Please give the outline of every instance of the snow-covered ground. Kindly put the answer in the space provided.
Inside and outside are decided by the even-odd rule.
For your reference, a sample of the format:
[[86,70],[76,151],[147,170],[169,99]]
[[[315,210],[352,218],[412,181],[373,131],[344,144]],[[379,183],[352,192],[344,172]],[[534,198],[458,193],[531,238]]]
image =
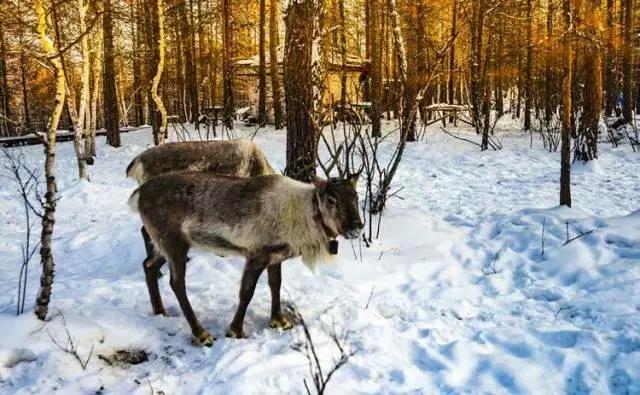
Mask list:
[[[545,152],[536,141],[530,150],[529,137],[514,131],[501,131],[505,148],[498,152],[479,152],[475,146],[455,140],[434,128],[428,131],[426,141],[410,144],[395,183],[403,199],[392,199],[383,219],[381,238],[369,248],[343,241],[336,264],[322,267],[314,275],[297,260],[283,264],[283,299],[294,302],[310,327],[325,370],[339,354],[326,332],[333,326],[356,355],[331,379],[327,393],[507,393],[568,394],[589,393],[640,394],[640,155],[624,145],[616,149],[602,143],[597,164],[574,167],[572,187],[574,209],[557,208],[559,154]],[[77,182],[72,143],[59,144],[57,168],[60,197],[54,236],[54,252],[57,268],[48,323],[35,320],[32,310],[39,277],[37,254],[30,270],[27,304],[29,311],[16,318],[15,307],[23,230],[22,208],[11,179],[1,178],[0,198],[0,393],[151,393],[238,393],[261,394],[305,393],[303,379],[310,383],[307,360],[291,346],[303,338],[300,326],[284,333],[268,329],[270,299],[265,276],[261,279],[244,325],[249,339],[233,340],[223,337],[236,306],[243,260],[193,252],[186,281],[191,301],[204,326],[218,338],[211,349],[191,346],[190,332],[168,284],[168,275],[161,278],[161,289],[171,317],[152,317],[141,264],[145,252],[139,235],[140,221],[125,204],[135,184],[123,176],[129,160],[152,143],[148,129],[122,135],[123,148],[112,149],[99,138],[99,159],[90,170],[91,182]],[[284,169],[285,133],[268,129],[255,138],[277,169]],[[128,348],[145,349],[151,360],[129,367],[110,366],[97,356]],[[50,337],[64,344],[66,338],[64,321],[83,359],[94,349],[86,370],[70,355],[59,350]],[[20,148],[32,166],[41,166],[42,147]],[[568,238],[591,232],[564,245]],[[389,155],[393,147],[386,146],[382,154]],[[544,256],[541,249],[544,223]]]

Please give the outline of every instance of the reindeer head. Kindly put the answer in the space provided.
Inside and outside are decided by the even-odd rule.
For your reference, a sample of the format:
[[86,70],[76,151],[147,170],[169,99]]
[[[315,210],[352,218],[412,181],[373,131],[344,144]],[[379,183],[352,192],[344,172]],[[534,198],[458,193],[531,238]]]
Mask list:
[[330,178],[326,180],[315,178],[312,181],[316,188],[318,201],[318,207],[324,227],[328,228],[335,235],[340,234],[349,239],[358,238],[364,225],[360,217],[358,199],[358,195],[356,191],[356,187],[359,174],[348,175],[345,179],[339,178]]

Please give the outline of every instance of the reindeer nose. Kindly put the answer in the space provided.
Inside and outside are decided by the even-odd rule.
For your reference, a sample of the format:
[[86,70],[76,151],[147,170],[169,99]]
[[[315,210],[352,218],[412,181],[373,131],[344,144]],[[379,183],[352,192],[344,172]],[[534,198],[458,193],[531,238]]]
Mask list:
[[363,222],[359,219],[354,222],[354,227],[357,229],[362,229],[364,226]]

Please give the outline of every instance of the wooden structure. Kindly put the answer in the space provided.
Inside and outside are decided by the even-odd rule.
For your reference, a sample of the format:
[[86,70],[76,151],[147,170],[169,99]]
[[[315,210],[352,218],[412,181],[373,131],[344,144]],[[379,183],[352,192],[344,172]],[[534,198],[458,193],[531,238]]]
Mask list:
[[[250,113],[257,113],[258,100],[259,66],[259,55],[236,61],[236,76],[239,101],[238,107],[250,107]],[[347,74],[347,101],[352,102],[359,102],[363,100],[363,89],[361,84],[367,73],[371,62],[349,54],[344,69]],[[340,52],[332,51],[329,56],[325,78],[325,84],[326,90],[324,98],[324,103],[327,107],[339,102],[341,97],[341,72],[343,68]],[[269,116],[269,122],[273,119],[270,80],[267,74],[267,105]],[[281,44],[278,48],[278,66],[280,75],[283,75],[284,48]],[[269,70],[269,60],[267,56],[265,69]]]

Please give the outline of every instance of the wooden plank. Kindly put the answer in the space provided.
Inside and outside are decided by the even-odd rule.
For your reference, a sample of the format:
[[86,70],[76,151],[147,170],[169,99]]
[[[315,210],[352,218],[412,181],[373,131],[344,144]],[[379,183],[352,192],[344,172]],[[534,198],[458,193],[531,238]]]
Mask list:
[[[27,135],[11,137],[0,138],[0,147],[5,148],[10,148],[31,145],[35,145],[42,144],[41,138],[37,135],[32,133]],[[59,131],[56,138],[57,142],[74,141],[74,133],[67,131]],[[127,127],[120,130],[121,133],[125,133],[132,131],[139,130],[139,128],[133,128]],[[102,129],[96,132],[96,136],[106,136],[106,130]]]

